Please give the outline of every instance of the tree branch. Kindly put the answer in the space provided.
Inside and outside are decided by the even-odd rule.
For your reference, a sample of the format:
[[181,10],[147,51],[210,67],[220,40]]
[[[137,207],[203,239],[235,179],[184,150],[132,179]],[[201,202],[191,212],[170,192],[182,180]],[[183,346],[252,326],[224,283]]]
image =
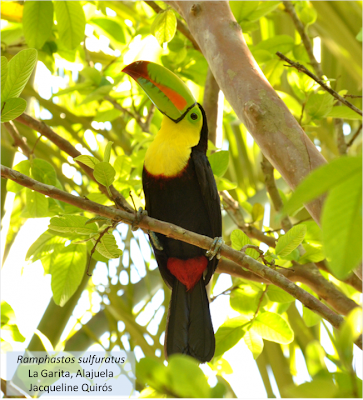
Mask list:
[[362,123],[361,121],[360,125],[355,133],[349,142],[348,141],[347,147],[349,148],[353,143],[360,133],[362,129]]
[[208,123],[209,139],[215,146],[216,142],[218,110],[218,105],[219,87],[209,67],[205,84],[203,100],[203,107],[205,111]]
[[[176,1],[167,3],[178,7],[187,24],[191,33],[198,43],[219,86],[238,117],[244,123],[263,153],[280,173],[289,186],[293,189],[314,169],[326,162],[324,158],[319,152],[264,76],[260,68],[254,59],[244,39],[240,26],[235,19],[227,1],[208,1],[196,3],[189,1]],[[306,206],[315,220],[319,220],[322,204],[322,199],[317,199]]]
[[12,137],[14,141],[14,146],[20,148],[25,156],[29,158],[31,154],[32,153],[23,137],[21,136],[16,127],[12,121],[8,122],[6,122],[3,124],[9,133]]
[[[263,160],[261,163],[261,167],[265,177],[265,183],[267,191],[269,194],[275,209],[277,212],[281,211],[283,207],[283,203],[277,188],[276,183],[274,177],[274,168],[263,154]],[[284,231],[286,232],[292,228],[292,224],[289,218],[286,215],[281,221],[281,225]]]
[[299,71],[303,72],[320,85],[323,89],[329,93],[339,101],[345,105],[350,108],[358,114],[362,116],[362,111],[355,106],[340,95],[319,78],[317,77],[312,73],[303,65],[297,62],[295,62],[291,60],[281,53],[277,52],[276,54],[283,60],[287,62],[292,66],[296,68]]
[[[80,156],[81,154],[71,143],[63,138],[55,132],[47,125],[43,122],[37,120],[25,113],[24,113],[15,120],[35,130],[41,134],[41,135],[46,137],[52,142],[60,149],[66,153],[73,158]],[[118,206],[125,210],[132,211],[132,209],[123,196],[111,185],[110,188],[111,193],[116,204]],[[97,183],[93,175],[93,170],[81,162],[77,162],[80,166],[91,179]],[[102,185],[98,184],[100,191],[109,197],[106,188]]]
[[[307,307],[313,310],[333,325],[334,327],[339,328],[343,321],[342,317],[338,315],[317,299],[290,281],[284,276],[278,272],[262,264],[250,257],[223,244],[221,250],[221,255],[254,273],[268,280],[272,283],[281,288],[303,303]],[[111,219],[129,224],[137,223],[137,218],[135,214],[102,205],[80,197],[72,195],[56,188],[39,182],[7,167],[1,166],[1,176],[7,179],[10,179],[21,185],[55,199],[63,201],[80,208]],[[213,242],[212,238],[188,231],[178,226],[148,217],[144,217],[139,223],[139,227],[163,234],[171,238],[185,242],[199,247],[208,250],[211,246]],[[362,349],[361,337],[356,344]]]

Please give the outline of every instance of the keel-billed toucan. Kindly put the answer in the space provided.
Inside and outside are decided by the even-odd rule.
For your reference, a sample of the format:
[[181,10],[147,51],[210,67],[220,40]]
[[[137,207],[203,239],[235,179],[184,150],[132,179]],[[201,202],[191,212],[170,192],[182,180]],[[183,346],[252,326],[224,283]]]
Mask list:
[[[176,75],[160,65],[145,61],[137,61],[122,69],[138,83],[155,105],[164,115],[160,129],[147,151],[143,171],[143,185],[148,215],[154,218],[175,224],[191,231],[214,238],[221,236],[221,217],[220,202],[213,174],[206,155],[208,140],[208,130],[205,112],[195,100],[187,86]],[[201,362],[210,361],[214,354],[215,342],[206,288],[217,266],[218,261],[217,257],[207,257],[205,251],[198,247],[157,234],[159,245],[151,240],[157,262],[163,279],[172,290],[165,340],[166,357],[174,353],[189,354]]]

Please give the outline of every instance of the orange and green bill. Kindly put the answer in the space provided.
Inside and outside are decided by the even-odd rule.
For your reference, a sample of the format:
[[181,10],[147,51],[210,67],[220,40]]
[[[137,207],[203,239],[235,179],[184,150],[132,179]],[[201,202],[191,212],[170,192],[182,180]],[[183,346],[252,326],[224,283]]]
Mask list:
[[134,79],[141,87],[150,99],[160,111],[174,121],[177,122],[181,120],[189,109],[195,105],[196,101],[188,88],[182,80],[176,75],[166,68],[153,62],[143,61],[137,61],[125,67],[122,71],[126,73]]

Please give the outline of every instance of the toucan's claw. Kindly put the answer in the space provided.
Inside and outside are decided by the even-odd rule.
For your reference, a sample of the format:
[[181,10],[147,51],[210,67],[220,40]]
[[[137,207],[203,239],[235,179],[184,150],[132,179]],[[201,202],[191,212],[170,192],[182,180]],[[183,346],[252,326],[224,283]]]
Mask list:
[[222,246],[224,242],[222,237],[217,237],[215,238],[214,238],[213,242],[210,248],[206,253],[206,257],[208,257],[210,261],[211,260],[215,257],[218,259],[222,258],[221,257],[220,252],[221,246]]
[[139,227],[138,226],[140,222],[143,218],[144,217],[148,215],[147,211],[145,210],[141,207],[140,206],[138,210],[136,213],[136,218],[134,222],[132,223],[131,228],[132,231],[136,231]]
[[148,231],[150,239],[151,240],[153,245],[157,250],[162,251],[163,251],[163,247],[160,242],[157,236],[153,231]]

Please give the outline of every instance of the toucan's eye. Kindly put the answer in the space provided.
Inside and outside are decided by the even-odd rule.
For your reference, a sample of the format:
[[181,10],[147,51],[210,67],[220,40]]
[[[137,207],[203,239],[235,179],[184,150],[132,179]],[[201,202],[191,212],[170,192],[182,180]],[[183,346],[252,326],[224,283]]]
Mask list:
[[192,113],[191,115],[191,119],[193,120],[197,120],[198,119],[198,115],[196,113]]

